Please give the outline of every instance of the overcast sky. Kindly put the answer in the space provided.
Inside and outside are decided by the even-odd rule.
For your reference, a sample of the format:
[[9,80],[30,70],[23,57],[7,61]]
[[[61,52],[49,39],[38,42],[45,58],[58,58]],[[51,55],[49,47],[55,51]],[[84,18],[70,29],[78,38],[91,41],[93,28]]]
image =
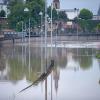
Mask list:
[[[78,9],[86,8],[92,11],[94,15],[96,15],[98,11],[100,4],[100,0],[60,0],[61,9],[67,9],[80,8]],[[54,0],[46,0],[48,1],[48,5],[50,5],[50,3]]]

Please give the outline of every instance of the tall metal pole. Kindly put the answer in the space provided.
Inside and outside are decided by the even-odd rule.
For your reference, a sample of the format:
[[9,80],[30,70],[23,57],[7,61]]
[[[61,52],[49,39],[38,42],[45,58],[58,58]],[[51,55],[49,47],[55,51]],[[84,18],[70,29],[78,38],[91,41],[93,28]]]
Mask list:
[[58,31],[58,27],[59,21],[58,23],[59,19],[59,15],[58,14],[59,12],[57,10],[57,22],[56,26],[57,24],[56,29],[56,39],[55,48],[57,45],[57,37]]
[[77,15],[77,42],[78,40],[78,9],[76,9]]
[[[47,60],[47,5],[47,0],[45,0],[45,60]],[[47,69],[47,61],[46,62],[46,67],[45,72]]]
[[23,42],[23,20],[22,22],[22,44]]
[[25,44],[26,42],[26,36],[27,32],[26,34],[27,30],[26,23],[25,24],[25,36],[24,34],[25,38]]
[[52,36],[53,36],[52,32],[53,34],[52,22],[52,16],[53,4],[51,2],[51,58],[52,56],[52,45],[53,41]]
[[[51,3],[51,60],[52,58],[52,47],[53,39],[52,38],[53,34],[52,33],[53,33],[52,20],[52,16],[53,4]],[[51,74],[51,100],[52,100],[52,72]]]
[[22,22],[22,65],[23,63],[23,20]]
[[29,69],[30,67],[30,17],[29,19]]
[[[47,70],[47,0],[45,0],[45,59],[46,63],[44,64],[46,64],[45,69],[45,73]],[[45,100],[47,100],[47,78],[45,81]]]
[[24,43],[25,41],[25,66],[26,64],[26,45],[27,47],[26,42],[26,29],[27,31],[26,26],[26,22],[25,25],[25,33],[24,37],[25,35],[24,39],[25,37]]
[[29,19],[29,46],[30,44],[30,17]]
[[43,13],[41,12],[38,14],[41,16],[41,75],[43,72],[43,46],[42,48],[43,43],[42,42],[43,42],[42,31],[43,33],[42,22]]

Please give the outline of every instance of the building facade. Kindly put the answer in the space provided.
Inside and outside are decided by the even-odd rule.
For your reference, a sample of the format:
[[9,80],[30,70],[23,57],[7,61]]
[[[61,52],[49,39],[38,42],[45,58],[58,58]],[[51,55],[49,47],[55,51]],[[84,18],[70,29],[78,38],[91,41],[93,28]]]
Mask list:
[[4,10],[6,14],[5,18],[7,18],[7,16],[9,12],[7,7],[8,3],[9,0],[0,0],[0,11],[3,10]]
[[93,19],[91,20],[100,20],[100,15],[93,15]]
[[100,20],[100,5],[97,13],[97,15],[93,15],[93,20]]
[[58,9],[60,9],[60,1],[58,0],[53,0],[53,8]]

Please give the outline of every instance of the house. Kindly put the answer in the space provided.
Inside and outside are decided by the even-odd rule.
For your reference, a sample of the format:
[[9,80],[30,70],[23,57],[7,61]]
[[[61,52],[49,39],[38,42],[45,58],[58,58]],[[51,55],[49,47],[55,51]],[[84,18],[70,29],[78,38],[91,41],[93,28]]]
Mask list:
[[93,15],[93,19],[91,20],[99,20],[100,22],[100,5],[98,11],[97,15]]
[[92,21],[93,20],[100,20],[100,15],[93,15]]
[[60,1],[58,0],[53,0],[53,8],[58,9],[60,9]]

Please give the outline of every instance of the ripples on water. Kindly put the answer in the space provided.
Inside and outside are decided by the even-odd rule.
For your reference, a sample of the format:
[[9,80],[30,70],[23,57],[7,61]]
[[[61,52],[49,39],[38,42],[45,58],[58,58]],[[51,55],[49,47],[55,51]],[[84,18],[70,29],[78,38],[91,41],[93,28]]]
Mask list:
[[[53,59],[55,60],[55,64],[54,68],[52,72],[44,81],[40,81],[39,84],[35,84],[31,87],[21,93],[18,92],[28,86],[32,83],[44,72],[45,68],[45,55],[44,57],[45,52],[45,48],[37,47],[31,47],[30,50],[30,61],[29,58],[28,46],[23,45],[25,46],[15,45],[17,46],[7,46],[0,48],[0,96],[0,100],[68,100],[100,100],[100,81],[99,83],[100,77],[100,63],[99,59],[96,59],[95,55],[100,52],[100,49],[96,48],[62,48],[56,47],[58,48],[53,47]],[[51,59],[51,50],[48,46],[47,51],[47,65],[48,67]],[[29,65],[30,62],[30,67]]]

